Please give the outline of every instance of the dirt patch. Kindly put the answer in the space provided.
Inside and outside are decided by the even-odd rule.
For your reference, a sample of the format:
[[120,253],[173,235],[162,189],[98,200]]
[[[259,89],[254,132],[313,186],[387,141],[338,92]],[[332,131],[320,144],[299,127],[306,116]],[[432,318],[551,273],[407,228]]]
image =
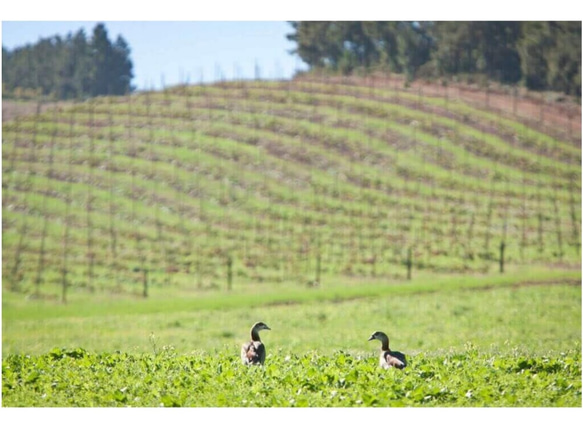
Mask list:
[[64,101],[40,103],[36,101],[24,101],[6,100],[2,99],[2,122],[10,121],[19,117],[29,116],[41,113],[43,113],[56,107],[61,108],[73,103]]
[[[403,76],[390,74],[392,75],[373,75],[365,78],[359,77],[326,77],[324,82],[348,85],[364,85],[373,88],[391,88],[398,92],[402,91],[425,96],[442,97],[452,100],[460,100],[476,108],[492,111],[521,122],[544,133],[555,135],[560,134],[560,138],[571,142],[575,145],[580,145],[581,131],[581,104],[561,94],[530,91],[523,88],[513,88],[491,83],[487,89],[474,84],[450,83],[446,85],[436,82],[429,82],[425,80],[417,80],[408,84]],[[297,78],[306,81],[310,78]]]

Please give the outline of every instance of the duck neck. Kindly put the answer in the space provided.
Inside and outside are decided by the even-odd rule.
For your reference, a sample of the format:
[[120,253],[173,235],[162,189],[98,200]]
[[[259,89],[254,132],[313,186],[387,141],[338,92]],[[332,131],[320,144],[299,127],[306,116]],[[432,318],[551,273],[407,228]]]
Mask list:
[[389,341],[388,337],[385,337],[381,338],[381,350],[384,351],[390,351],[389,346]]
[[254,341],[260,341],[260,337],[258,331],[257,331],[254,329],[252,329],[251,332],[251,339]]

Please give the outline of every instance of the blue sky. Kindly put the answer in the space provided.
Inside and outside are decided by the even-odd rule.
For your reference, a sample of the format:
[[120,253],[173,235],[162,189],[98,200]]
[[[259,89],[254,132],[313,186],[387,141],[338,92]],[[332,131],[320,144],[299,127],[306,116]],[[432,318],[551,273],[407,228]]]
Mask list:
[[133,82],[139,89],[160,88],[162,84],[169,85],[187,82],[212,81],[223,76],[227,79],[240,78],[254,78],[257,63],[262,78],[275,79],[290,78],[296,69],[305,69],[306,65],[296,56],[288,52],[296,45],[285,38],[293,28],[285,21],[104,21],[3,21],[2,26],[2,44],[9,49],[35,43],[40,39],[56,35],[66,36],[70,32],[74,33],[83,27],[88,38],[98,22],[105,24],[110,40],[114,41],[121,34],[130,46],[135,76]]
[[261,77],[269,79],[290,78],[296,70],[308,67],[296,56],[288,53],[295,46],[284,37],[292,31],[288,20],[466,20],[479,19],[500,20],[581,19],[581,11],[569,0],[555,0],[550,11],[531,5],[526,10],[505,0],[490,0],[485,8],[471,8],[471,13],[460,8],[458,0],[417,0],[413,3],[384,0],[361,0],[357,2],[318,2],[314,0],[297,0],[281,3],[271,0],[229,0],[197,2],[187,2],[175,0],[130,2],[121,0],[101,0],[96,4],[89,4],[75,0],[28,0],[24,2],[3,2],[0,12],[2,23],[2,44],[10,49],[58,34],[62,36],[83,28],[89,37],[97,22],[104,22],[111,41],[121,34],[130,45],[135,77],[131,83],[141,89],[148,89],[188,82],[212,81],[222,76],[226,79],[255,77],[255,64],[259,66]]

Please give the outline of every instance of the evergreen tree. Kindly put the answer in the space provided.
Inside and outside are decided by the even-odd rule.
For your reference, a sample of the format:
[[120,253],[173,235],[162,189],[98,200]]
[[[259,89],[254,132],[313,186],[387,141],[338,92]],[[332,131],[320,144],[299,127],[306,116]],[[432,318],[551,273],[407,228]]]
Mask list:
[[297,43],[297,48],[292,51],[311,67],[316,68],[326,68],[344,73],[349,73],[358,68],[387,67],[398,72],[406,72],[414,76],[417,69],[428,60],[432,45],[432,39],[429,30],[431,23],[407,22],[369,22],[347,21],[335,22],[331,21],[319,22],[304,21],[298,22],[290,22],[295,32],[287,35],[287,39]]
[[92,66],[90,71],[91,83],[91,93],[93,96],[100,95],[113,94],[113,87],[114,83],[112,77],[113,72],[110,67],[113,57],[113,50],[112,45],[108,38],[107,31],[103,24],[99,24],[94,28],[90,44],[91,50]]
[[368,38],[374,41],[375,51],[375,59],[379,65],[387,68],[398,73],[402,71],[399,59],[399,52],[398,37],[402,23],[396,22],[388,22],[368,21],[363,23],[363,28]]
[[516,47],[516,43],[520,34],[520,24],[516,22],[492,22],[481,21],[477,22],[437,22],[433,30],[436,41],[436,49],[432,56],[432,60],[436,65],[436,69],[443,75],[469,74],[478,73],[501,82],[514,83],[520,79],[520,59]]
[[130,56],[130,47],[122,36],[118,36],[112,50],[111,66],[111,71],[113,82],[113,93],[118,94],[126,94],[133,90],[131,83],[133,76],[133,71],[132,73],[133,65]]
[[568,94],[581,96],[581,21],[577,22],[557,22],[551,24],[551,34],[553,35],[554,47],[547,52],[547,60],[548,68],[547,83],[548,87],[556,91],[561,91]]
[[91,53],[89,44],[84,30],[80,29],[72,36],[68,39],[69,47],[66,59],[66,67],[68,79],[66,90],[63,93],[63,98],[81,97],[86,94],[90,94],[91,82],[91,78],[90,74],[91,68]]
[[409,78],[413,78],[422,72],[423,76],[430,77],[461,75],[478,75],[494,81],[512,84],[522,82],[528,89],[561,91],[581,97],[581,22],[527,22],[505,21],[447,22],[357,22],[353,21],[327,22],[292,21],[293,32],[286,37],[298,45],[292,51],[312,68],[326,68],[335,72],[350,73],[359,68],[383,67],[398,73],[406,73]]
[[518,40],[520,35],[520,23],[511,21],[505,22],[488,22],[484,21],[475,23],[476,29],[475,36],[477,43],[477,48],[484,60],[484,67],[481,71],[485,73],[489,78],[505,83],[514,83],[519,81],[521,76],[520,69],[520,58],[516,46]]
[[431,34],[431,28],[432,24],[427,22],[402,22],[398,27],[397,39],[398,49],[398,58],[399,70],[405,73],[408,79],[413,79],[416,75],[419,68],[429,60],[433,44],[433,38]]
[[560,91],[581,97],[581,22],[525,22],[522,27],[522,36],[518,43],[518,51],[520,56],[522,76],[525,84],[528,88],[542,90],[546,89]]
[[341,31],[339,23],[329,22],[317,22],[307,21],[305,22],[290,22],[296,33],[287,34],[287,39],[297,43],[297,48],[291,51],[291,53],[297,53],[310,67],[317,68],[328,67],[336,70],[342,53]]
[[3,65],[3,94],[14,93],[18,88],[28,90],[38,94],[63,99],[111,94],[116,95],[126,94],[133,90],[131,83],[133,76],[129,44],[119,35],[113,45],[109,39],[104,24],[97,24],[93,30],[92,36],[89,41],[82,29],[73,35],[69,34],[64,38],[57,36],[42,38],[34,45],[27,45],[10,51],[4,47],[2,51]]

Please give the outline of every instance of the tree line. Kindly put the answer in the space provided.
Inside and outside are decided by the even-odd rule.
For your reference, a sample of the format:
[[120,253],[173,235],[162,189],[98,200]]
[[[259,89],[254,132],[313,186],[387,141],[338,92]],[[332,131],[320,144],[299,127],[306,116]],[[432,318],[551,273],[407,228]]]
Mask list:
[[312,69],[323,69],[347,75],[358,70],[384,70],[406,74],[409,79],[422,78],[444,78],[469,76],[480,77],[505,84],[521,84],[530,89],[558,91],[581,97],[581,21],[550,22],[532,21],[419,22],[415,21],[386,22],[330,21],[290,21],[293,31],[286,37],[298,45],[291,52],[298,55]]
[[89,38],[81,28],[74,34],[69,33],[65,38],[58,35],[41,39],[36,43],[9,50],[3,46],[2,53],[3,96],[38,98],[45,97],[56,99],[64,99],[83,98],[101,95],[122,95],[132,91],[133,66],[130,56],[130,46],[120,34],[113,43],[109,38],[104,24],[98,22]]

